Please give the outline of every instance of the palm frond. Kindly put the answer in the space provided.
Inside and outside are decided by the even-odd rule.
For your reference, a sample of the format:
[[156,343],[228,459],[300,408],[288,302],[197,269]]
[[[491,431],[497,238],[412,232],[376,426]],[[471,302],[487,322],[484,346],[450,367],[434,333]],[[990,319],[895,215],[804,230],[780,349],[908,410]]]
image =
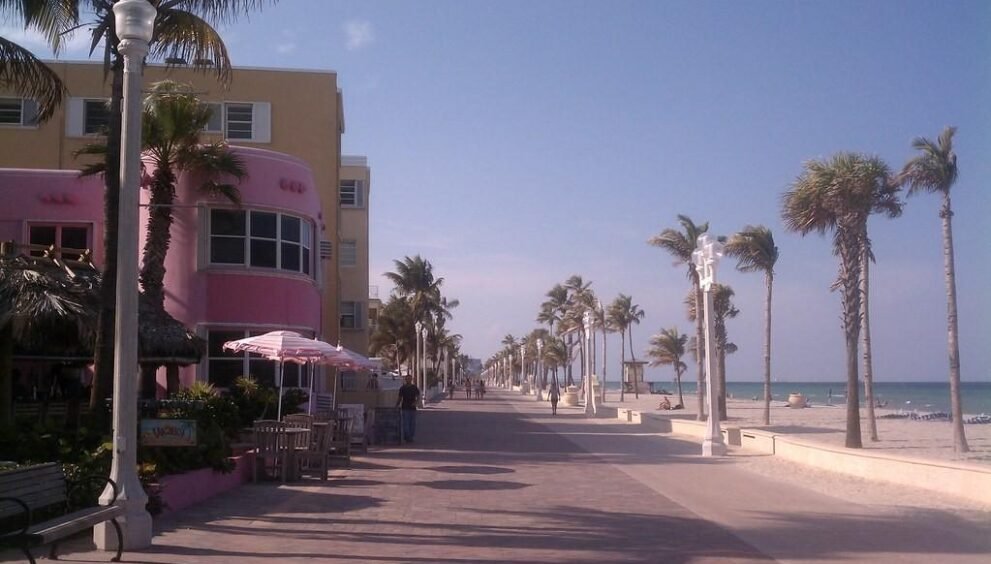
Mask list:
[[50,118],[56,109],[62,102],[67,92],[65,85],[56,73],[28,50],[0,36],[0,87],[38,101],[38,121],[43,122]]

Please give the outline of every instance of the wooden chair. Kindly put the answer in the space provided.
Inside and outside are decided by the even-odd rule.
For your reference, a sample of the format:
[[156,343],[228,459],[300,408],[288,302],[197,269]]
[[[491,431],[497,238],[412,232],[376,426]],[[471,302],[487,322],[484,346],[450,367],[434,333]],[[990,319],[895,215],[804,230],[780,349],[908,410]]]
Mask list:
[[322,480],[327,480],[329,465],[329,439],[331,435],[331,423],[322,425],[316,425],[311,429],[310,442],[307,449],[301,451],[297,451],[296,456],[299,466],[300,475],[316,474]]
[[255,464],[253,468],[253,481],[258,482],[259,466],[263,474],[268,475],[270,469],[272,477],[279,476],[284,484],[287,480],[288,458],[289,451],[285,432],[286,426],[284,422],[260,420],[255,422],[253,428],[255,447]]
[[350,416],[342,418],[337,418],[333,423],[333,427],[330,442],[329,440],[328,450],[331,460],[341,459],[346,467],[350,467],[351,463],[351,426],[352,418]]

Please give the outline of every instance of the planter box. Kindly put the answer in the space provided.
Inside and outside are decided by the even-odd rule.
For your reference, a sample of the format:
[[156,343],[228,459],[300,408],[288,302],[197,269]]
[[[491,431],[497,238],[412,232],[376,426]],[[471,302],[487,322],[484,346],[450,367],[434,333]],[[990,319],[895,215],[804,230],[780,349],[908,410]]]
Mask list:
[[192,471],[181,474],[164,476],[160,481],[160,493],[163,505],[163,513],[173,512],[194,505],[218,494],[237,488],[242,484],[251,480],[251,467],[254,461],[254,453],[247,453],[241,456],[231,457],[236,466],[233,471],[226,474],[207,468]]

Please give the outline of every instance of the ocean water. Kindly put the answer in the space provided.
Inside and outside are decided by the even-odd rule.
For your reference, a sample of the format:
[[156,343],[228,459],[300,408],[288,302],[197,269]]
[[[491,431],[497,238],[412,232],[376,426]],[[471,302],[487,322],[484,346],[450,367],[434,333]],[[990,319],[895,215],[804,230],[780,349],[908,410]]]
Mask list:
[[[949,382],[874,382],[875,399],[887,403],[886,407],[892,409],[904,409],[928,412],[937,411],[950,412]],[[802,393],[814,404],[828,404],[831,393],[833,404],[844,405],[846,385],[842,382],[771,382],[772,398],[776,401],[786,401],[789,394],[795,392]],[[961,395],[964,413],[970,415],[991,414],[991,382],[961,382]],[[736,398],[763,397],[763,384],[759,382],[727,382],[727,393]],[[654,382],[654,389],[664,388],[672,393],[677,389],[672,381]],[[695,382],[683,379],[682,386],[685,393],[695,393]],[[609,382],[609,389],[618,389],[618,382]],[[859,393],[862,406],[864,402],[862,382]]]

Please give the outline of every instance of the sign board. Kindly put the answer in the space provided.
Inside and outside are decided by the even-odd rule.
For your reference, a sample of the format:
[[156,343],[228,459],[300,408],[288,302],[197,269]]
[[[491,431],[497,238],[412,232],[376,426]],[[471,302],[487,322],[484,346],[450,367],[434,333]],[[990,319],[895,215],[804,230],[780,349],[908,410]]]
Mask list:
[[375,444],[401,444],[401,427],[400,410],[397,408],[376,408],[374,412],[374,419],[375,423],[374,432]]
[[352,421],[352,426],[351,431],[353,435],[364,435],[365,431],[364,425],[365,421],[365,404],[339,404],[338,409],[346,411],[349,415]]
[[141,419],[140,424],[140,433],[139,442],[146,446],[196,446],[197,442],[196,429],[196,421],[183,419]]

